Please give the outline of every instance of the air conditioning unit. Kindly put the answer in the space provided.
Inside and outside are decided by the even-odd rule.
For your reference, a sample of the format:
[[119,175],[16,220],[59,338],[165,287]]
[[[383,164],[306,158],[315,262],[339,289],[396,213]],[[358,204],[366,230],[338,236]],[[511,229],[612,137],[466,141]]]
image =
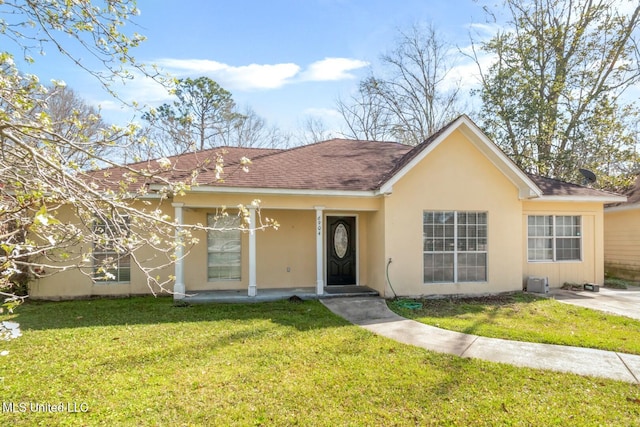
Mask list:
[[542,293],[546,294],[549,293],[549,286],[547,277],[536,277],[530,276],[527,280],[527,284],[526,288],[527,292]]

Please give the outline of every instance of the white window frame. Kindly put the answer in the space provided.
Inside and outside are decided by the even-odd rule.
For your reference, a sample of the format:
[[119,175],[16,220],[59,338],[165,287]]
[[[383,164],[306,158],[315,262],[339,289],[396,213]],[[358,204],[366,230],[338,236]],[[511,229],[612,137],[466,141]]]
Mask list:
[[[452,283],[486,283],[488,278],[488,211],[423,211],[423,284]],[[442,250],[438,251],[434,250],[429,251],[425,249],[425,241],[427,237],[424,233],[425,217],[426,213],[437,214],[445,214],[449,213],[453,215],[454,221],[453,228],[454,232],[453,239],[453,250]],[[459,236],[458,229],[458,214],[467,214],[471,213],[480,214],[484,214],[486,219],[486,232],[484,250],[464,251],[458,249]],[[426,281],[424,274],[424,254],[453,254],[453,281]],[[480,280],[459,280],[459,254],[484,254],[485,259],[484,270],[484,278]],[[474,237],[478,238],[479,236]]]
[[[129,251],[121,253],[111,247],[112,245],[107,241],[107,245],[101,245],[98,241],[94,241],[92,254],[93,262],[93,271],[94,279],[97,283],[104,284],[131,283],[131,255]],[[109,220],[105,221],[103,218],[95,218],[92,227],[93,235],[100,234],[100,230],[104,229],[108,236],[112,236],[118,228],[125,230],[128,235],[129,229],[129,216],[124,216],[117,220],[123,224],[116,228],[114,222]],[[110,273],[114,275],[113,279],[106,276],[105,272],[98,271],[104,269],[104,265],[97,262],[96,255],[101,256],[109,257],[114,260],[108,263],[113,268],[108,268],[106,273]],[[128,279],[123,280],[123,272],[128,271]],[[112,240],[114,237],[109,237],[108,240]],[[111,272],[115,269],[115,274]]]
[[[213,230],[207,230],[207,282],[226,282],[233,281],[237,282],[242,280],[242,255],[241,232],[240,226],[242,220],[236,215],[222,215],[209,213],[207,216],[207,227],[226,227],[227,229],[223,231]],[[239,270],[237,276],[222,277],[222,275],[214,276],[210,276],[209,272],[210,264],[210,255],[215,253],[220,254],[233,254],[235,262],[239,262]],[[212,240],[222,237],[223,233],[227,235],[233,234],[230,239],[221,243],[219,250],[212,250],[211,247]],[[228,246],[229,250],[222,249]]]
[[[552,263],[582,262],[583,250],[583,236],[582,229],[583,221],[581,215],[527,215],[527,261],[531,263]],[[529,219],[536,217],[551,217],[552,221],[551,225],[552,229],[552,234],[547,236],[530,236],[529,231]],[[578,240],[579,257],[572,259],[565,259],[557,260],[557,240]],[[551,258],[539,259],[532,259],[528,241],[533,240],[551,240]],[[559,235],[557,231],[557,219],[560,217],[564,217],[579,218],[579,230],[577,236],[569,236]]]

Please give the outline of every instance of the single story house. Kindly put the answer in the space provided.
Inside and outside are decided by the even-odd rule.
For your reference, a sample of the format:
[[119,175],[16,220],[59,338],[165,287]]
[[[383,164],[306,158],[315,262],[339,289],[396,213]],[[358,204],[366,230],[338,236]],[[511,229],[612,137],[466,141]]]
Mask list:
[[640,176],[637,177],[634,187],[627,193],[628,200],[622,203],[618,203],[606,206],[604,212],[604,237],[605,259],[605,272],[607,276],[631,280],[640,280]]
[[[243,155],[253,160],[248,173],[228,173],[223,183],[216,180],[212,170],[199,175],[199,186],[166,202],[164,208],[184,224],[205,223],[220,206],[232,206],[260,198],[262,215],[277,219],[281,228],[251,233],[236,231],[199,233],[199,243],[167,273],[175,276],[176,299],[187,293],[236,290],[252,297],[267,289],[310,287],[320,296],[333,287],[348,285],[366,286],[379,292],[383,297],[495,293],[521,290],[529,276],[546,277],[551,287],[560,287],[566,282],[604,283],[603,205],[626,200],[619,195],[524,173],[464,114],[453,121],[415,148],[397,143],[336,139],[290,149],[274,150],[226,147],[225,162],[227,172],[239,167]],[[146,293],[150,292],[136,267],[123,263],[113,282],[94,282],[78,272],[71,271],[38,280],[32,285],[31,294],[34,299]],[[171,158],[171,162],[187,166],[195,154],[191,153]],[[214,154],[214,150],[197,153],[200,158]]]

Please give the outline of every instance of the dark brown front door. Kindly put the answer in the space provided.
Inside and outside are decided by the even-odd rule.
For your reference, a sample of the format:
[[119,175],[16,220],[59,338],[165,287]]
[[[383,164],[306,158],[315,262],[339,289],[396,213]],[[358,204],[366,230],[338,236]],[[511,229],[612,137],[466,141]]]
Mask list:
[[356,234],[355,217],[335,217],[329,216],[327,219],[327,285],[351,285],[356,284]]

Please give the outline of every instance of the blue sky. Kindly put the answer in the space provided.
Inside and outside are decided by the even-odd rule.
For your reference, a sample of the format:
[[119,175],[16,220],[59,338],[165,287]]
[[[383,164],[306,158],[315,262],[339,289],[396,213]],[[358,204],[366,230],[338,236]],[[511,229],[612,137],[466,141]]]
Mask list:
[[[470,23],[484,23],[483,0],[288,0],[138,0],[141,13],[135,20],[137,26],[131,29],[147,36],[147,40],[133,53],[139,61],[158,64],[162,69],[177,77],[209,76],[230,91],[240,106],[248,105],[271,124],[284,128],[294,129],[307,115],[314,115],[330,121],[337,97],[348,97],[371,66],[375,67],[380,55],[392,48],[399,29],[408,29],[413,23],[433,23],[446,39],[461,46],[469,45]],[[47,56],[36,58],[36,64],[23,70],[39,75],[43,83],[53,78],[63,80],[89,102],[100,105],[106,119],[119,124],[132,117],[133,113],[118,106],[93,79],[48,48]],[[134,99],[144,105],[158,105],[169,100],[165,90],[144,78],[138,78],[117,90],[126,100]]]

